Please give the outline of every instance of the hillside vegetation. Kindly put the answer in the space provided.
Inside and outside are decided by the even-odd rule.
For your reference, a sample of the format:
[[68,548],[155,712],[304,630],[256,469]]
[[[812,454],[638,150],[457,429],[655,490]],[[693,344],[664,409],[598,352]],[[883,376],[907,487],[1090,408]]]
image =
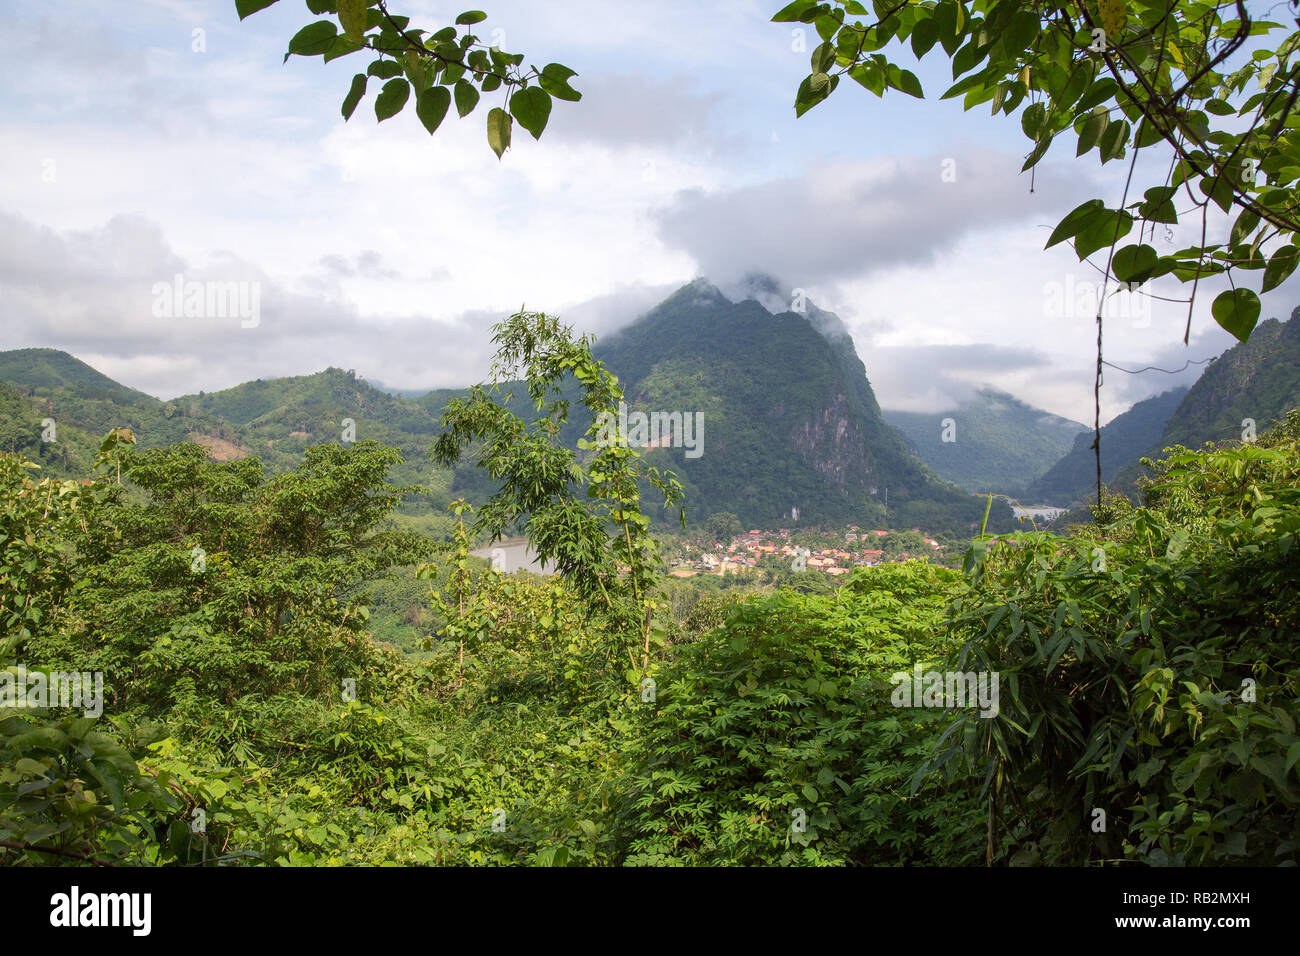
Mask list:
[[[1138,402],[1103,426],[1101,430],[1101,463],[1103,484],[1112,482],[1120,469],[1135,462],[1157,444],[1171,415],[1188,391],[1187,387],[1180,387]],[[1029,485],[1024,494],[1026,500],[1067,506],[1091,493],[1095,499],[1096,461],[1092,431],[1076,437],[1069,451],[1040,477]]]
[[[976,536],[959,572],[915,562],[860,569],[824,595],[777,591],[712,595],[674,608],[658,597],[664,574],[637,489],[646,481],[673,505],[680,489],[633,448],[561,444],[553,385],[566,368],[579,379],[586,409],[608,408],[622,393],[584,344],[546,318],[519,315],[500,328],[500,348],[552,417],[528,424],[482,388],[453,404],[435,453],[442,462],[466,455],[503,481],[481,510],[455,503],[453,541],[438,543],[387,524],[406,490],[387,481],[401,454],[374,441],[313,446],[293,469],[272,475],[255,458],[217,462],[192,443],[141,451],[120,431],[103,440],[89,484],[42,477],[14,453],[0,456],[0,655],[9,675],[96,670],[105,677],[102,715],[71,707],[7,706],[0,711],[0,863],[253,864],[367,863],[602,865],[795,864],[1297,864],[1300,654],[1300,410],[1250,446],[1179,453],[1160,465],[1140,507],[1118,498],[1070,537],[1042,532]],[[366,581],[419,562],[432,622],[425,656],[414,661],[377,645],[368,631]],[[472,535],[526,508],[530,536],[566,573],[548,578],[502,576],[467,556]],[[923,697],[901,706],[898,680],[915,670],[998,674],[1001,696],[993,709]]]
[[885,410],[885,420],[904,434],[917,449],[919,454],[940,476],[972,493],[985,492],[1019,495],[1070,450],[1086,426],[1025,404],[1007,393],[985,387],[957,408],[935,413],[926,413]]

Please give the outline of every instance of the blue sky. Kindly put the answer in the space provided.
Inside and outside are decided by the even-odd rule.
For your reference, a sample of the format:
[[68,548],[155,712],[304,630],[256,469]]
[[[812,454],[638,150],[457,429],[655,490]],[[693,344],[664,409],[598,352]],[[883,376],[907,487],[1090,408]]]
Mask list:
[[[128,4],[11,1],[0,47],[0,132],[7,146],[0,158],[0,347],[50,346],[65,349],[125,383],[162,397],[336,366],[399,388],[465,385],[487,375],[490,324],[521,305],[562,315],[583,329],[607,335],[698,274],[729,291],[746,272],[766,272],[844,318],[883,406],[937,411],[983,384],[994,385],[1055,413],[1090,422],[1095,326],[1075,293],[1096,275],[1063,247],[1042,251],[1052,224],[1093,194],[1117,201],[1124,171],[1055,147],[1038,171],[1035,191],[1018,171],[1028,146],[1017,121],[937,98],[951,82],[950,64],[937,47],[918,65],[908,50],[897,58],[920,76],[930,100],[889,92],[882,101],[851,83],[799,120],[791,104],[817,39],[811,28],[768,22],[777,2],[495,2],[477,31],[538,65],[557,60],[576,70],[582,103],[557,103],[540,143],[517,129],[514,146],[499,163],[485,144],[485,106],[428,137],[410,110],[377,125],[372,93],[345,125],[338,108],[363,54],[334,61],[282,56],[292,33],[315,18],[300,0],[286,0],[239,23],[232,0],[135,0]],[[1107,357],[1120,365],[1175,367],[1216,354],[1232,343],[1208,318],[1213,285],[1197,306],[1190,349],[1181,344],[1186,307],[1147,300],[1108,324]],[[257,281],[262,291],[262,320],[255,329],[220,320],[159,319],[150,313],[150,289],[178,272],[191,279]],[[1108,376],[1103,419],[1192,375]],[[390,8],[433,30],[460,13],[460,5],[393,0]],[[1289,315],[1298,287],[1292,281],[1264,298],[1264,315]],[[1186,291],[1174,283],[1154,291],[1175,297]]]

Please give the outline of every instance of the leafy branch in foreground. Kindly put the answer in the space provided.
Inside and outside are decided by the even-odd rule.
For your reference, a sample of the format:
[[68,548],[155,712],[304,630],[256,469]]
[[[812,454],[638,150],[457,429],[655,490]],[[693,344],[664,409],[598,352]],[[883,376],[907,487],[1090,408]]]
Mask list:
[[[1193,303],[1201,279],[1222,274],[1231,286],[1216,296],[1211,311],[1216,322],[1240,341],[1247,341],[1261,314],[1260,293],[1276,288],[1300,265],[1300,122],[1295,108],[1300,89],[1300,64],[1293,61],[1300,33],[1275,22],[1253,19],[1242,1],[1215,3],[1162,0],[1075,2],[1000,0],[903,0],[874,3],[875,22],[847,21],[847,15],[868,16],[867,7],[855,0],[795,0],[773,16],[774,21],[812,23],[823,41],[811,54],[811,73],[799,88],[794,105],[799,116],[828,97],[845,75],[880,97],[887,87],[923,98],[920,81],[880,52],[892,42],[909,43],[918,61],[938,46],[951,60],[954,83],[941,98],[962,96],[965,109],[989,102],[994,115],[1020,113],[1022,129],[1033,145],[1021,170],[1034,169],[1060,134],[1075,133],[1077,157],[1096,150],[1101,163],[1130,158],[1123,197],[1114,208],[1098,197],[1080,204],[1056,225],[1046,246],[1070,240],[1080,261],[1088,261],[1103,277],[1097,312],[1096,441],[1100,500],[1100,392],[1102,377],[1102,312],[1107,284],[1112,280],[1132,290],[1166,274],[1191,285],[1184,345],[1189,341]],[[1178,250],[1158,251],[1154,244],[1158,225],[1170,245],[1180,242],[1172,227],[1198,225],[1200,238]],[[1105,250],[1104,266],[1088,258]],[[1120,245],[1137,225],[1136,240]],[[1280,44],[1267,43],[1283,30]]]
[[[1100,250],[1110,250],[1105,278],[1138,285],[1168,274],[1195,286],[1203,277],[1225,273],[1234,286],[1217,297],[1212,311],[1217,322],[1241,341],[1248,339],[1261,311],[1257,294],[1233,280],[1240,272],[1261,271],[1260,292],[1277,287],[1300,263],[1294,240],[1300,228],[1300,139],[1296,113],[1299,31],[1290,31],[1274,49],[1247,41],[1286,29],[1274,21],[1253,20],[1241,1],[1221,4],[1140,0],[1108,5],[1042,2],[877,2],[875,23],[845,22],[846,14],[866,15],[863,4],[839,0],[835,4],[798,0],[775,14],[774,20],[812,22],[824,41],[812,54],[813,71],[796,95],[796,110],[801,114],[828,97],[844,74],[880,96],[887,86],[922,97],[918,79],[878,52],[892,41],[909,42],[918,60],[938,46],[951,58],[955,83],[942,97],[963,96],[966,109],[990,101],[993,113],[1012,114],[1024,103],[1020,124],[1033,145],[1023,169],[1035,167],[1059,134],[1074,131],[1078,157],[1096,149],[1102,164],[1155,147],[1165,151],[1167,175],[1143,189],[1143,198],[1110,209],[1102,199],[1089,200],[1064,217],[1049,238],[1048,247],[1070,239],[1081,262]],[[1200,218],[1201,242],[1163,254],[1142,240],[1145,230],[1186,223]],[[1211,204],[1234,218],[1219,243],[1207,243]],[[1138,224],[1137,241],[1115,248]],[[1188,208],[1176,208],[1180,190]]]
[[[291,38],[285,60],[291,55],[320,56],[326,62],[364,50],[377,54],[364,73],[356,73],[342,105],[342,115],[349,120],[366,93],[370,79],[384,82],[375,100],[376,119],[383,121],[403,110],[414,91],[416,115],[431,135],[439,128],[453,103],[461,119],[474,110],[483,94],[503,90],[502,106],[490,108],[487,119],[487,139],[499,159],[510,144],[515,121],[538,140],[547,124],[554,99],[577,102],[582,95],[568,84],[576,72],[558,63],[523,69],[524,55],[505,53],[497,43],[486,47],[470,29],[488,18],[486,13],[474,9],[457,15],[454,24],[432,32],[409,28],[410,17],[391,14],[383,0],[308,0],[307,7],[317,15],[333,14],[337,19],[320,19],[302,28]],[[278,0],[234,0],[241,20]]]

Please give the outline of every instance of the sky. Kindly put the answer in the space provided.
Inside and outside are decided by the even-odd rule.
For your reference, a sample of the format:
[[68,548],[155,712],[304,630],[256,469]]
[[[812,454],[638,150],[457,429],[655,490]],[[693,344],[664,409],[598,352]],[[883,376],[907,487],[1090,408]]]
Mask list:
[[[539,66],[555,61],[574,69],[581,103],[557,102],[539,142],[516,128],[513,145],[499,162],[485,141],[486,104],[428,136],[411,108],[378,124],[371,93],[345,124],[339,106],[365,53],[332,61],[283,55],[292,34],[316,18],[301,0],[284,0],[240,23],[233,0],[132,0],[128,3],[8,0],[0,58],[0,348],[63,348],[118,381],[162,398],[339,366],[384,386],[406,389],[465,386],[488,376],[491,324],[522,307],[557,315],[603,338],[700,275],[727,291],[757,272],[843,318],[883,407],[938,412],[990,385],[1056,414],[1091,423],[1096,330],[1090,292],[1098,273],[1064,245],[1043,250],[1053,224],[1093,195],[1118,202],[1127,165],[1074,158],[1072,144],[1055,145],[1033,176],[1018,173],[1029,146],[1017,120],[937,98],[951,82],[950,63],[937,46],[919,65],[909,50],[894,53],[925,85],[925,101],[890,90],[882,100],[850,82],[801,119],[792,104],[817,38],[809,26],[770,23],[779,0],[494,1],[476,32]],[[1234,343],[1211,319],[1212,282],[1202,284],[1185,347],[1186,304],[1139,294],[1112,300],[1106,321],[1105,358],[1128,369],[1202,362]],[[245,283],[259,294],[256,323],[233,316],[198,318],[159,306],[159,288],[183,281]],[[1181,375],[1106,373],[1101,421],[1200,373],[1196,364]],[[392,0],[390,8],[431,31],[450,22],[462,7],[428,0]],[[1300,296],[1300,279],[1263,296],[1263,316],[1287,317]],[[1146,287],[1157,296],[1184,299],[1187,289],[1169,278]],[[1160,234],[1156,248],[1179,248],[1185,236]]]

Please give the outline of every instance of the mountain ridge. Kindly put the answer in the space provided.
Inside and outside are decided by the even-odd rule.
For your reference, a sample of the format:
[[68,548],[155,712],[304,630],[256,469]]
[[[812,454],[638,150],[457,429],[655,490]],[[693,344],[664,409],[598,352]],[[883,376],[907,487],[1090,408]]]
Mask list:
[[[694,459],[672,445],[645,451],[655,465],[671,467],[683,480],[693,521],[724,511],[739,515],[747,525],[822,522],[890,523],[967,532],[981,517],[984,503],[940,478],[885,419],[853,342],[838,317],[811,304],[774,313],[755,296],[734,302],[706,280],[696,279],[594,347],[594,354],[620,378],[629,410],[702,414],[706,423],[703,455]],[[161,400],[114,382],[75,357],[54,349],[0,353],[0,378],[56,409],[57,415],[95,435],[117,425],[132,427],[143,447],[197,440],[216,455],[256,454],[274,471],[291,467],[309,444],[339,441],[350,418],[355,440],[372,438],[401,449],[408,462],[395,471],[395,480],[427,486],[429,506],[437,510],[460,492],[473,499],[490,492],[482,475],[467,467],[428,474],[427,453],[446,403],[466,390],[437,388],[417,397],[395,396],[342,369],[242,383],[231,388]],[[781,306],[774,281],[759,278],[753,287],[770,305]],[[574,420],[563,434],[572,447],[588,423]],[[994,509],[994,526],[1010,519],[1000,504]]]
[[1001,389],[985,386],[956,407],[936,413],[922,413],[891,409],[882,411],[886,421],[904,433],[924,460],[942,477],[973,493],[990,492],[1019,495],[1069,450],[1077,435],[1087,430],[1085,425],[1032,406]]

